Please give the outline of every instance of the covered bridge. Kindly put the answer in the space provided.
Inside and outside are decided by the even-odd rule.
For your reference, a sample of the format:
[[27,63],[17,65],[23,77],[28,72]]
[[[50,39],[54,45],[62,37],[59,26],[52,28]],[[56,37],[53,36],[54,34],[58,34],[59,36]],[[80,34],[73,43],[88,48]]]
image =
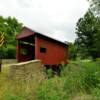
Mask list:
[[20,62],[27,61],[37,59],[41,60],[43,64],[49,66],[47,65],[52,66],[58,65],[57,66],[62,63],[67,63],[68,59],[68,44],[62,42],[52,38],[44,35],[40,33],[34,31],[26,27],[23,27],[23,28],[19,35],[17,35],[16,39],[18,40],[17,44],[16,57],[19,63]]

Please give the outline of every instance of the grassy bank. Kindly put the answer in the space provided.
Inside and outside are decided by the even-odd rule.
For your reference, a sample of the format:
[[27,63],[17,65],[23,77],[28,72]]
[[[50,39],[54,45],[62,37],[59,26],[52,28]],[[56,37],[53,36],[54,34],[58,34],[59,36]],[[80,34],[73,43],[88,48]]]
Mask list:
[[100,62],[84,61],[78,61],[76,62],[72,62],[66,66],[63,66],[62,72],[61,73],[61,77],[58,77],[56,76],[52,78],[43,80],[40,84],[37,80],[17,81],[10,80],[6,77],[8,72],[8,71],[7,67],[4,68],[0,76],[0,100],[100,100]]

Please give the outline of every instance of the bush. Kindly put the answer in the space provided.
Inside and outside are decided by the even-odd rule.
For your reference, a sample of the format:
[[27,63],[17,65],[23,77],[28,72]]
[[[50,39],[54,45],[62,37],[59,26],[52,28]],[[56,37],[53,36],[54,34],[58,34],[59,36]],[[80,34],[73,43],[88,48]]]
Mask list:
[[100,64],[100,58],[96,58],[96,62]]
[[94,88],[92,91],[92,95],[94,98],[94,100],[100,100],[100,88]]
[[85,73],[84,71],[85,75],[85,80],[86,88],[90,90],[91,88],[95,88],[98,87],[99,83],[100,85],[100,65],[98,63],[94,62],[85,62],[85,63],[81,65],[81,66],[85,68]]
[[7,47],[4,47],[2,51],[2,58],[5,59],[14,59],[16,55],[15,56],[16,52],[15,48],[16,49],[15,47],[11,45],[7,45]]

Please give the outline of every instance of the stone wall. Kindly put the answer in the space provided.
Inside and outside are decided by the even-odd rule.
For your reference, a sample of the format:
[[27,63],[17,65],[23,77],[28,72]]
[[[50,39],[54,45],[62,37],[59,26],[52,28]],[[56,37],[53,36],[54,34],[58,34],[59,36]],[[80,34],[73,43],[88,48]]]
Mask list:
[[12,79],[17,79],[20,80],[18,79],[27,80],[32,80],[30,79],[40,80],[44,78],[44,67],[41,62],[40,60],[31,60],[33,61],[24,62],[11,65],[9,71],[9,78]]
[[15,59],[2,59],[2,64],[11,64],[14,63],[12,64],[17,63],[17,60]]

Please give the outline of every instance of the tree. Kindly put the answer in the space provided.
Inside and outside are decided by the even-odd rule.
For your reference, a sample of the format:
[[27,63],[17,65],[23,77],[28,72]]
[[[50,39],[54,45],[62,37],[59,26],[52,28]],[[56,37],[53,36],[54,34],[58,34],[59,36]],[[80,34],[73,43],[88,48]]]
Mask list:
[[99,17],[95,17],[93,13],[89,10],[84,16],[84,17],[79,19],[77,23],[76,29],[76,33],[78,37],[76,40],[76,44],[77,43],[79,48],[83,53],[87,53],[89,55],[94,59],[98,57],[100,57],[100,21]]
[[77,56],[77,47],[75,43],[70,43],[69,46],[69,59],[76,60]]
[[87,0],[89,1],[91,10],[96,14],[100,16],[100,0]]
[[4,47],[2,49],[2,57],[5,58],[15,58],[15,53],[16,47],[15,49],[16,45],[16,39],[15,38],[17,34],[21,31],[22,27],[22,23],[19,23],[17,19],[13,17],[14,18],[10,17],[4,18],[1,16],[0,17],[0,32],[3,33],[4,33],[5,37],[4,43]]
[[[15,52],[16,48],[15,47],[16,43],[15,38],[18,32],[19,33],[21,31],[22,27],[22,23],[19,23],[17,20],[17,19],[11,17],[5,18],[4,19],[1,15],[0,18],[0,70],[1,72],[2,58],[15,58]],[[5,38],[3,40],[4,42],[2,46],[2,41],[1,34],[4,33],[3,37]]]

